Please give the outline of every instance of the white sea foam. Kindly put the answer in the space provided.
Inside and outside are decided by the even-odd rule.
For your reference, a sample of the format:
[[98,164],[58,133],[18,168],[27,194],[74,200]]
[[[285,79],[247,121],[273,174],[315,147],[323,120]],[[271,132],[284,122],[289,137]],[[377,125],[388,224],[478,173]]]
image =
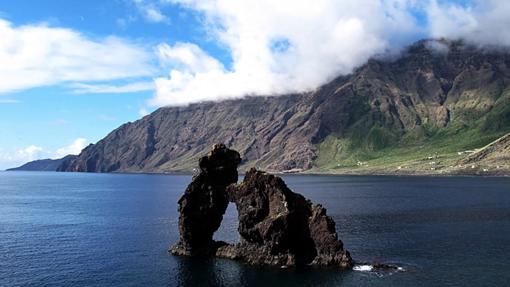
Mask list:
[[[374,271],[374,269],[373,265],[357,265],[353,267],[353,270],[356,271],[365,272],[369,272]],[[398,272],[402,272],[406,270],[404,268],[399,266],[399,267],[396,268],[397,273]],[[389,272],[392,273],[394,272]]]
[[373,270],[373,266],[371,265],[357,265],[353,267],[353,270],[357,271],[366,272],[371,271]]

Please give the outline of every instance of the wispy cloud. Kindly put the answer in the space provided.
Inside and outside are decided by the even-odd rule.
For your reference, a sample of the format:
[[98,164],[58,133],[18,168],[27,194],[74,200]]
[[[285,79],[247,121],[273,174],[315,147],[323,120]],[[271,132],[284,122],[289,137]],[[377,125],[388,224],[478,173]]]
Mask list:
[[11,99],[1,99],[0,97],[0,104],[16,104],[21,102],[19,100]]
[[170,19],[165,15],[162,12],[158,6],[158,2],[153,2],[145,0],[132,0],[135,5],[137,9],[144,19],[150,22],[157,23],[169,23]]
[[138,82],[130,83],[122,85],[94,84],[78,83],[71,85],[71,89],[73,90],[73,93],[82,94],[90,94],[113,93],[129,93],[154,90],[155,86],[154,82],[150,81],[146,81],[142,82]]
[[102,121],[113,121],[117,120],[116,117],[109,115],[103,114],[98,116],[98,119]]
[[132,15],[128,15],[125,17],[121,17],[116,19],[116,23],[118,27],[124,29],[128,27],[128,25],[136,21],[138,19],[134,16]]
[[69,121],[65,119],[60,118],[60,119],[53,120],[51,123],[53,125],[61,126],[69,124]]
[[43,24],[16,26],[5,20],[0,19],[0,64],[0,93],[22,90],[36,87],[75,82],[104,81],[133,78],[153,75],[155,69],[151,64],[153,54],[151,49],[139,44],[123,39],[115,37],[109,37],[93,39],[71,29],[54,27]]

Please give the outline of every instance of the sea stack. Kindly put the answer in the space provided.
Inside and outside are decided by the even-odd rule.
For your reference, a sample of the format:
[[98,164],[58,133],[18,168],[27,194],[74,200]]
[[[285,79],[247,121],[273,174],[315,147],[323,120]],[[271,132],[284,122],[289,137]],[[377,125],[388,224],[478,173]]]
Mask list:
[[[281,178],[255,169],[249,170],[241,183],[237,184],[237,166],[241,161],[239,154],[222,144],[216,144],[208,155],[200,159],[200,174],[195,176],[179,201],[180,221],[179,219],[180,241],[169,250],[174,254],[187,256],[200,255],[209,255],[233,259],[256,265],[291,266],[301,265],[334,266],[342,268],[349,268],[353,266],[353,261],[348,251],[344,250],[342,241],[338,239],[334,221],[327,215],[324,207],[314,204],[301,195],[290,190]],[[219,227],[229,201],[236,205],[238,211],[240,242],[234,245],[223,242],[217,242],[212,239],[213,234]]]
[[215,251],[217,243],[213,241],[213,234],[219,228],[229,202],[226,191],[226,187],[231,184],[237,182],[238,178],[237,166],[242,161],[238,152],[227,148],[222,144],[215,144],[209,154],[199,159],[199,174],[193,177],[193,179],[178,202],[180,215],[179,222],[180,242],[171,248],[172,253],[178,255],[201,255],[208,254]]

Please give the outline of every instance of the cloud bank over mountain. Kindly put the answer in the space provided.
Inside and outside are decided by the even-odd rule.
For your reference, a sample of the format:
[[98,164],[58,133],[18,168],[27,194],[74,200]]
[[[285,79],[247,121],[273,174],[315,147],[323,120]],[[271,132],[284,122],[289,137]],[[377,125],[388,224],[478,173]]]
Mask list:
[[160,58],[165,62],[175,63],[167,77],[156,79],[156,95],[152,102],[156,105],[175,105],[204,100],[229,98],[252,94],[269,95],[304,91],[313,89],[340,74],[348,73],[374,55],[400,44],[415,34],[420,29],[411,13],[412,5],[406,1],[340,1],[328,0],[314,1],[312,6],[309,1],[272,1],[268,0],[230,1],[186,1],[173,2],[201,13],[204,25],[212,39],[229,51],[232,57],[232,67],[228,69],[218,61],[196,46],[190,43],[178,43],[172,46],[164,44],[158,50]]
[[439,38],[460,39],[481,45],[510,47],[510,2],[494,0],[468,0],[462,1],[454,0],[319,0],[311,2],[307,0],[245,0],[241,1],[219,0],[132,0],[131,4],[146,22],[170,25],[172,17],[164,14],[165,7],[177,7],[198,18],[208,42],[224,51],[230,60],[226,60],[191,39],[141,44],[131,39],[114,36],[93,37],[74,29],[55,27],[42,23],[19,25],[0,19],[0,78],[0,95],[42,86],[63,85],[75,94],[126,93],[154,91],[154,95],[142,109],[171,105],[183,105],[194,102],[241,97],[248,95],[272,95],[310,91],[339,75],[348,74],[374,56],[396,53],[404,46],[422,38]]
[[187,104],[193,102],[239,97],[252,94],[269,95],[309,91],[339,75],[349,73],[375,55],[396,52],[405,45],[420,38],[438,38],[461,39],[481,45],[510,45],[510,3],[506,1],[460,1],[370,0],[350,1],[321,0],[312,2],[295,0],[282,1],[258,0],[235,1],[221,0],[166,0],[173,5],[179,5],[202,15],[202,23],[212,40],[230,52],[232,59],[231,67],[227,68],[219,61],[192,43],[162,44],[157,48],[158,57],[169,69],[168,76],[155,78],[156,92],[150,103],[155,106]]
[[429,24],[427,28],[429,36],[433,38],[445,38],[457,40],[464,40],[475,44],[487,46],[497,46],[510,47],[510,16],[510,2],[497,0],[480,0],[469,2],[466,5],[450,4],[446,1],[433,1],[429,2],[425,10]]

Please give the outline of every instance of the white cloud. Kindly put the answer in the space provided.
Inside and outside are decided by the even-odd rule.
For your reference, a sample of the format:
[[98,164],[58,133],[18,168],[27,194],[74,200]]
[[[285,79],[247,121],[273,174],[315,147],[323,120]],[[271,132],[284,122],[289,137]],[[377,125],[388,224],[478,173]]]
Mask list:
[[0,148],[0,169],[10,168],[11,167],[15,167],[30,161],[43,158],[45,156],[47,156],[47,152],[41,147],[34,145],[29,145],[29,146],[12,151],[5,151]]
[[[381,53],[394,53],[404,46],[422,37],[461,39],[482,45],[499,45],[510,46],[510,1],[488,0],[472,0],[464,3],[434,0],[318,0],[311,3],[307,0],[249,0],[241,1],[219,0],[160,0],[196,12],[203,16],[203,25],[213,42],[231,52],[232,65],[228,68],[201,48],[191,43],[161,44],[157,49],[160,60],[169,71],[167,76],[155,78],[156,92],[150,104],[156,106],[186,104],[192,102],[239,97],[252,94],[265,95],[310,91],[340,75],[350,73],[355,68],[365,63],[367,59]],[[436,52],[443,53],[448,51],[439,43],[428,46]],[[426,21],[418,21],[417,17],[425,17]]]
[[[270,95],[310,91],[340,75],[349,73],[375,55],[396,50],[422,37],[462,39],[483,45],[499,45],[510,46],[510,1],[476,0],[465,3],[434,0],[317,0],[312,3],[308,0],[247,0],[241,1],[217,0],[130,0],[138,12],[148,21],[157,22],[170,21],[160,10],[166,4],[177,5],[199,16],[210,40],[227,51],[233,60],[228,67],[205,50],[193,43],[161,43],[155,50],[162,68],[167,70],[167,76],[158,76],[151,63],[154,57],[147,47],[114,37],[93,39],[70,29],[50,27],[44,24],[16,26],[0,18],[0,93],[41,86],[65,83],[76,93],[123,93],[156,90],[149,106],[179,105],[201,101],[240,97],[247,95]],[[137,17],[120,18],[118,25],[125,26]],[[429,47],[438,52],[447,52],[446,47],[434,44]],[[141,77],[155,77],[153,84],[145,82]],[[417,21],[416,15],[425,15],[428,21]],[[128,84],[111,83],[119,79]]]
[[319,0],[312,3],[306,0],[283,0],[279,1],[265,0],[232,1],[226,0],[178,0],[169,2],[200,12],[204,15],[204,23],[212,39],[229,50],[233,59],[232,68],[227,70],[222,64],[197,46],[189,43],[180,43],[173,45],[160,45],[158,49],[159,56],[163,63],[171,63],[168,77],[156,78],[156,95],[150,104],[157,105],[175,105],[198,101],[237,97],[252,94],[279,94],[311,90],[339,75],[348,73],[374,55],[392,47],[419,30],[409,9],[414,5],[412,0],[388,0],[384,1],[362,0],[358,1],[338,0]]
[[164,15],[155,3],[150,2],[145,0],[133,0],[133,2],[140,13],[144,19],[150,22],[156,23],[165,22],[169,22],[169,18]]
[[54,159],[61,158],[67,155],[71,154],[75,155],[80,153],[82,149],[86,147],[87,141],[83,138],[76,138],[70,145],[62,147],[56,150],[49,150],[39,146],[33,144],[28,146],[24,148],[15,149],[11,151],[4,150],[0,147],[0,170],[7,168],[16,167],[31,161],[50,158]]
[[1,93],[63,83],[117,80],[152,75],[154,71],[150,63],[152,55],[145,47],[116,37],[111,37],[92,39],[70,29],[53,27],[41,24],[18,26],[13,26],[10,22],[0,19],[0,79],[0,93]]
[[35,145],[31,145],[23,149],[19,149],[16,153],[16,157],[21,158],[25,158],[30,161],[38,157],[38,156],[43,150],[43,148]]
[[81,94],[90,94],[113,93],[129,93],[154,90],[155,87],[154,82],[133,82],[135,83],[130,83],[123,85],[94,84],[78,83],[71,85],[74,93]]
[[70,145],[57,149],[56,154],[55,154],[58,159],[67,155],[75,155],[79,154],[84,147],[85,147],[87,142],[85,138],[76,138]]
[[491,45],[510,46],[510,1],[498,0],[476,0],[467,5],[463,5],[451,3],[439,2],[436,0],[431,0],[426,8],[426,12],[429,18],[430,28],[430,36],[437,38],[462,39],[480,45]]

